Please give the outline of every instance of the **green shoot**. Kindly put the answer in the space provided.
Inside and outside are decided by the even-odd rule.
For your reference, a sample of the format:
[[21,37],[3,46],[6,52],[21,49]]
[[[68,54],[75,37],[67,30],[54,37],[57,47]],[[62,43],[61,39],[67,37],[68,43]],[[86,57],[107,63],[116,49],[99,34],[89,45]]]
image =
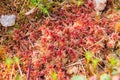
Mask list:
[[110,75],[104,73],[104,75],[103,73],[100,77],[100,80],[111,80],[110,77]]
[[57,74],[54,70],[51,74],[52,80],[59,80],[57,78]]
[[49,15],[49,13],[46,7],[45,7],[41,5],[39,5],[38,8],[40,8],[43,12],[44,13],[48,15]]
[[82,76],[76,75],[75,75],[70,79],[73,80],[86,80],[85,76],[80,75]]
[[9,69],[11,68],[9,67],[13,64],[13,60],[10,58],[6,58],[5,62],[8,68]]
[[85,57],[87,61],[87,63],[89,63],[92,57],[92,53],[90,51],[86,51],[85,56]]
[[16,64],[19,64],[20,60],[19,57],[15,56],[13,57],[15,58],[13,58]]
[[15,56],[13,58],[14,62],[17,64],[21,77],[22,75],[22,71],[20,65],[19,66],[20,61],[19,57]]
[[22,76],[20,74],[17,74],[16,78],[15,76],[15,80],[24,80]]
[[77,5],[79,6],[83,4],[85,2],[82,0],[78,0]]
[[110,66],[116,66],[114,65],[118,62],[117,61],[114,57],[110,59]]
[[112,75],[113,69],[113,68],[116,64],[117,63],[117,59],[116,59],[113,57],[112,56],[109,60],[110,64],[109,70],[111,75]]
[[90,60],[91,62],[92,56],[92,52],[88,51],[87,51],[85,53],[86,62],[87,60],[86,66],[90,74],[91,74],[90,66],[89,65]]
[[30,0],[31,4],[31,6],[34,6],[35,8],[35,6],[42,10],[43,13],[49,15],[49,13],[47,9],[44,4],[40,4],[40,2],[43,0]]
[[96,69],[97,66],[99,61],[98,59],[93,59],[92,61],[94,69]]
[[35,6],[38,6],[41,1],[42,0],[30,0],[30,3]]

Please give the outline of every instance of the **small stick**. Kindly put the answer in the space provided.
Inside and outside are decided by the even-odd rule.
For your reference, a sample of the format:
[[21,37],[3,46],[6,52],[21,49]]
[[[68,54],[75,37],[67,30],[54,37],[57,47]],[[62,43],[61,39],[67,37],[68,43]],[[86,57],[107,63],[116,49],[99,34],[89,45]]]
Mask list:
[[30,76],[31,66],[31,61],[28,67],[27,78],[26,80],[30,80]]
[[12,67],[11,75],[10,76],[10,80],[14,80],[12,78],[14,68],[14,64]]
[[81,61],[85,59],[84,58],[82,59],[81,59],[74,63],[67,66],[66,67],[66,68],[69,67],[76,65],[81,64]]
[[23,76],[21,68],[19,64],[19,62],[17,65],[21,76]]

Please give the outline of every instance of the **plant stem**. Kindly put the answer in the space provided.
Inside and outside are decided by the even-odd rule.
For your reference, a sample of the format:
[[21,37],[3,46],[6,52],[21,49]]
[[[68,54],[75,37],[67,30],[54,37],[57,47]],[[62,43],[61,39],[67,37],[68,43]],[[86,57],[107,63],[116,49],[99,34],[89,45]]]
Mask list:
[[19,64],[17,64],[19,71],[21,76],[23,76],[21,68]]
[[14,64],[12,67],[12,70],[10,76],[10,80],[14,80],[12,78],[14,68]]
[[30,80],[30,76],[31,66],[31,61],[28,67],[27,78],[26,80]]

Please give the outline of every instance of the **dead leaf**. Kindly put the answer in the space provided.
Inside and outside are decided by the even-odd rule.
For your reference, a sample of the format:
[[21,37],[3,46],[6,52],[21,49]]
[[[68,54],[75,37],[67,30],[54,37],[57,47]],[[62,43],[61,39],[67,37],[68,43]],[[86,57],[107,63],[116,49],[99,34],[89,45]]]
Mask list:
[[120,22],[117,22],[115,27],[115,31],[118,32],[120,31]]
[[67,69],[67,73],[70,74],[76,74],[78,71],[78,69],[75,65],[74,67],[70,67]]

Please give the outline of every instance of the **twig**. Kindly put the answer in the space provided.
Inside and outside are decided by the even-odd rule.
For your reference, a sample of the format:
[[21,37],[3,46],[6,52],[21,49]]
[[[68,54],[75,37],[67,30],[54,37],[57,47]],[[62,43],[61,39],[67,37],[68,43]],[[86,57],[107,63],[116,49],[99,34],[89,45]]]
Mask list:
[[103,38],[99,40],[99,41],[88,47],[88,49],[99,43],[104,40],[104,36]]
[[24,0],[23,5],[22,5],[20,10],[22,11],[25,5],[26,0]]
[[67,66],[66,67],[66,68],[69,67],[80,64],[85,74],[85,77],[88,77],[86,75],[86,71],[82,63],[82,60],[86,59],[84,58],[81,59],[74,63]]
[[30,80],[30,76],[31,66],[31,61],[28,67],[27,78],[26,80]]
[[19,64],[19,62],[17,65],[21,76],[23,76],[21,68]]
[[84,58],[82,59],[81,59],[74,63],[67,66],[66,67],[66,68],[69,67],[76,65],[81,64],[81,61],[85,59]]
[[31,40],[29,39],[31,38],[28,38],[30,43],[33,48],[34,48],[34,46]]
[[81,61],[82,60],[79,61],[82,68],[85,74],[85,79],[87,76],[86,75],[86,71]]
[[14,80],[12,78],[14,68],[14,64],[12,67],[11,75],[10,76],[10,80]]

